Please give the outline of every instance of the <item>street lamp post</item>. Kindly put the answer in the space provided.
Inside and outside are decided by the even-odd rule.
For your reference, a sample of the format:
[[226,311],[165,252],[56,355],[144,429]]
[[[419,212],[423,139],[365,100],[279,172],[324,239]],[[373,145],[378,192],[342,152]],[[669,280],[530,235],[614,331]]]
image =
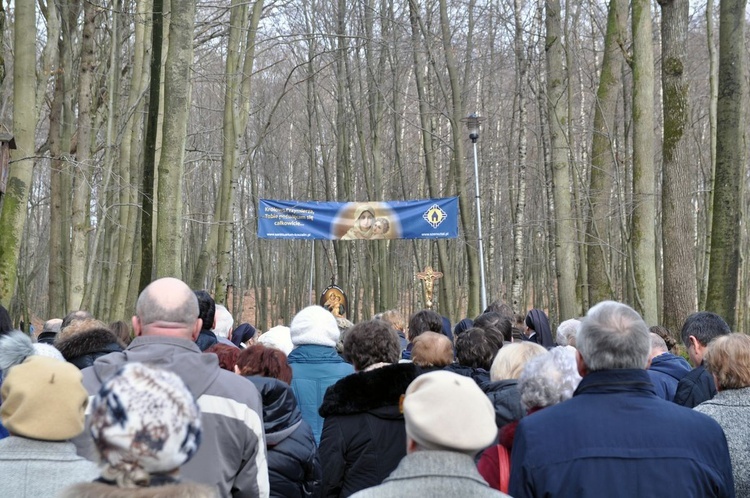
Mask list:
[[475,184],[475,196],[477,217],[478,237],[478,248],[480,264],[481,302],[482,310],[486,309],[487,305],[484,262],[481,215],[478,169],[477,142],[479,136],[480,122],[485,119],[473,113],[463,120],[466,124],[469,132],[469,137],[473,144]]

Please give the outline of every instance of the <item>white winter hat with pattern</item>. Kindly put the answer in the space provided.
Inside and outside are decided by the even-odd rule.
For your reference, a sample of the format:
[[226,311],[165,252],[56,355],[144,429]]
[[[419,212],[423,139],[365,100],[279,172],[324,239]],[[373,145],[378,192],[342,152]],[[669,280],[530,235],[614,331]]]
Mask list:
[[305,345],[318,345],[331,347],[335,347],[340,335],[339,329],[334,316],[324,308],[320,306],[314,305],[302,309],[292,320],[290,327],[291,340],[294,346]]

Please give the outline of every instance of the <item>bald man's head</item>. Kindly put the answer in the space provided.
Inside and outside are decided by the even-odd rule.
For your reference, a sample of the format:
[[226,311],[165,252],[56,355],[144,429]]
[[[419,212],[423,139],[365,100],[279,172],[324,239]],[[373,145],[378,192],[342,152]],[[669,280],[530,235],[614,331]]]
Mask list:
[[144,334],[151,335],[180,335],[193,336],[199,312],[197,298],[191,289],[181,280],[174,278],[161,278],[148,285],[139,296],[136,307],[136,317],[134,317],[134,327],[138,335]]

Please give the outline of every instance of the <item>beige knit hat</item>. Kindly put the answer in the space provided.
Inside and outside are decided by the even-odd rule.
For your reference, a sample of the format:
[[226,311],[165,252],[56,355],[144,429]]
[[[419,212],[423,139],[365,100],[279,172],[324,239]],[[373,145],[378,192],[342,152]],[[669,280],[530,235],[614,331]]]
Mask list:
[[75,437],[83,431],[85,409],[88,402],[88,394],[82,384],[82,373],[73,365],[59,360],[35,355],[28,358],[22,363],[10,368],[0,390],[2,401],[0,408],[0,416],[4,425],[11,434],[39,440],[54,441],[62,441]]
[[424,449],[454,451],[472,455],[492,444],[497,433],[494,408],[488,397],[471,378],[446,371],[435,371],[418,376],[407,388],[403,404],[406,434]]

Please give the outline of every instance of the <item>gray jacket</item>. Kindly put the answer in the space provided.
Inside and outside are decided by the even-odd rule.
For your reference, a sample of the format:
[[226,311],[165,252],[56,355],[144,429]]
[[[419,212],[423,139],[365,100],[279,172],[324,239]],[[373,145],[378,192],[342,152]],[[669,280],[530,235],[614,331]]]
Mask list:
[[351,498],[399,498],[403,497],[416,498],[430,498],[439,496],[443,498],[494,498],[507,497],[508,495],[490,488],[478,472],[473,459],[469,456],[461,453],[446,451],[417,451],[405,456],[394,471],[380,485],[363,490],[351,495]]
[[27,497],[32,498],[53,497],[70,485],[92,481],[100,475],[97,465],[77,455],[75,447],[71,442],[54,442],[35,440],[22,437],[11,436],[0,441],[0,492],[0,496],[5,497],[22,498]]
[[719,391],[713,398],[698,405],[693,409],[711,417],[719,423],[723,430],[728,444],[732,467],[735,489],[735,496],[740,497],[750,496],[750,444],[750,423],[750,387],[740,389],[734,389]]
[[[108,355],[98,359],[93,366],[83,370],[83,382],[90,395],[96,395],[103,381],[111,377],[125,362],[143,362],[171,371],[179,375],[195,397],[202,413],[202,443],[191,460],[181,467],[181,478],[217,488],[222,497],[269,497],[268,473],[263,426],[261,397],[254,385],[242,377],[221,369],[215,355],[202,353],[196,344],[189,340],[160,336],[142,336],[134,339],[125,351]],[[88,416],[87,412],[87,430],[75,440],[79,454],[91,459],[99,458],[88,431]]]

